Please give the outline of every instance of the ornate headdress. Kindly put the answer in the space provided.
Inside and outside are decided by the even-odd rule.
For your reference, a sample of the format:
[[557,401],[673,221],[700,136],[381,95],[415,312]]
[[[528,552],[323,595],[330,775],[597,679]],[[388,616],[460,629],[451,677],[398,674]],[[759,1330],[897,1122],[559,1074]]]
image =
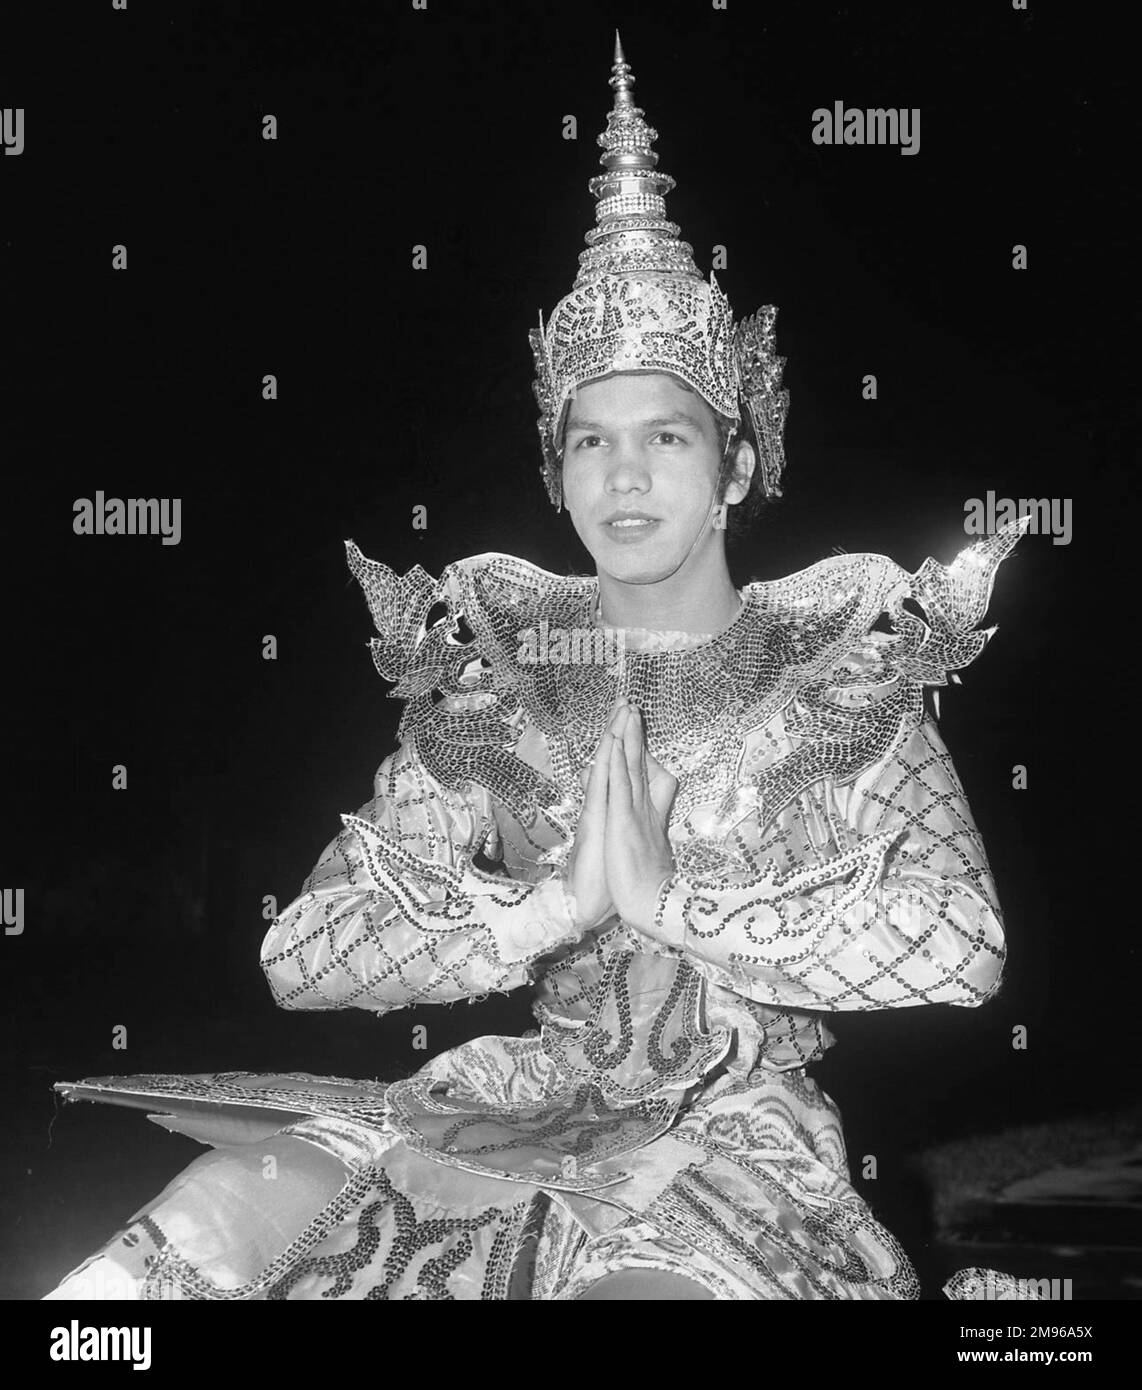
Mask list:
[[571,292],[561,300],[544,330],[543,315],[529,335],[537,371],[533,387],[541,413],[538,425],[543,455],[542,473],[553,505],[562,510],[561,444],[566,407],[578,386],[616,372],[655,371],[672,373],[693,388],[717,413],[750,427],[758,449],[762,486],[767,495],[781,496],[780,480],[784,465],[783,434],[789,395],[780,385],[785,358],[776,357],[774,331],[777,308],[768,305],[734,327],[732,309],[712,274],[707,285],[694,263],[691,246],[679,239],[679,226],[666,219],[664,196],[676,182],[657,168],[658,158],[651,145],[658,137],[632,99],[634,80],[616,32],[615,59],[609,84],[615,92],[605,131],[597,137],[605,173],[592,178],[587,186],[596,199],[596,226],[585,235],[588,249],[579,255],[580,269]]

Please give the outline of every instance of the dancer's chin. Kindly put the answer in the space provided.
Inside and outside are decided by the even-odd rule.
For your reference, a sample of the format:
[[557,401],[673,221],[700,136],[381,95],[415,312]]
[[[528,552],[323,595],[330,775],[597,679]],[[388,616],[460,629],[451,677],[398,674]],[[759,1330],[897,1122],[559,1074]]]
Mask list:
[[652,584],[670,577],[678,568],[678,557],[654,555],[632,548],[630,552],[618,555],[610,548],[595,553],[594,557],[597,570],[620,582],[630,584]]

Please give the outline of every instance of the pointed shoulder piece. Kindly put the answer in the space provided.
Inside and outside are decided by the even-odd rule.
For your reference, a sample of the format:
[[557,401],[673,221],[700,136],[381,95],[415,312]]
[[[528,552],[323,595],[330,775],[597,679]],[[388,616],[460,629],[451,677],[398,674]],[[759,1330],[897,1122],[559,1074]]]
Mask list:
[[[825,775],[842,785],[891,755],[924,720],[924,687],[943,687],[978,656],[996,629],[976,630],[987,609],[998,567],[1026,528],[1026,518],[966,547],[949,566],[928,558],[914,575],[879,555],[841,555],[772,584],[752,586],[775,618],[771,639],[776,645],[775,662],[784,674],[769,694],[762,680],[752,703],[747,701],[742,723],[749,729],[762,726],[780,706],[795,747],[758,770],[751,780],[771,816]],[[889,617],[890,633],[873,628],[881,614]]]
[[[864,608],[874,622],[882,613],[889,617],[892,633],[875,632],[864,620],[850,629],[851,645],[837,668],[842,684],[862,684],[895,676],[918,686],[943,687],[980,655],[997,628],[977,628],[988,608],[999,564],[1008,556],[1030,523],[1025,516],[966,546],[948,566],[928,557],[914,574],[909,574],[884,556],[841,556],[840,560],[857,560],[866,563]],[[835,648],[825,655],[836,656]]]
[[[534,824],[537,807],[552,807],[561,797],[553,782],[511,752],[523,731],[529,670],[515,659],[521,632],[551,612],[553,605],[590,611],[598,580],[555,575],[517,557],[493,551],[455,561],[435,581],[418,564],[401,577],[385,564],[367,559],[352,541],[345,542],[349,567],[360,583],[379,635],[370,644],[376,670],[395,685],[389,697],[405,701],[398,737],[411,739],[425,768],[443,785],[460,792],[474,782],[500,800],[525,827]],[[436,605],[442,605],[442,614],[428,623]]]

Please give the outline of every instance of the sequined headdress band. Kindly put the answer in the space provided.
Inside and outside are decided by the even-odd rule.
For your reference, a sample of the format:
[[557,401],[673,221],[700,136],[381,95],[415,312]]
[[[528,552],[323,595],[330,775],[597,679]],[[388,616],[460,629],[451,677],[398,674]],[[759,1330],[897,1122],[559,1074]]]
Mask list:
[[780,387],[784,359],[776,356],[774,330],[777,308],[768,305],[734,327],[732,311],[712,272],[707,285],[694,263],[691,245],[679,239],[679,227],[666,218],[665,197],[676,181],[657,169],[658,156],[651,146],[658,136],[632,98],[633,77],[616,32],[615,57],[610,80],[615,99],[604,132],[597,137],[604,173],[590,179],[588,188],[596,200],[596,226],[588,232],[573,290],[558,304],[545,329],[542,314],[529,336],[537,370],[533,388],[541,413],[538,424],[543,457],[542,474],[553,505],[562,507],[561,454],[566,407],[578,387],[616,372],[653,371],[671,373],[700,394],[716,412],[750,428],[757,445],[762,487],[767,495],[779,495],[784,462],[783,437],[789,394]]

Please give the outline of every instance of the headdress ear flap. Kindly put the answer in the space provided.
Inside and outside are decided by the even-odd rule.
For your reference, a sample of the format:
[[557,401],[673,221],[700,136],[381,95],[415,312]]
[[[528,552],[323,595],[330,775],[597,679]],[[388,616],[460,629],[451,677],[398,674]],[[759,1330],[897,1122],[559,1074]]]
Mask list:
[[789,392],[780,385],[786,359],[775,354],[775,336],[776,306],[765,305],[753,316],[744,319],[738,324],[734,337],[734,353],[740,387],[742,415],[748,424],[757,448],[763,490],[766,496],[779,497],[783,495],[781,483],[785,468],[783,435],[789,407]]
[[553,416],[555,395],[554,382],[543,323],[543,314],[539,312],[539,328],[528,331],[536,372],[533,382],[533,391],[540,413],[537,423],[542,455],[541,473],[550,499],[558,512],[562,511],[561,465],[555,445]]
[[544,479],[549,498],[557,513],[561,513],[563,509],[563,498],[561,469],[557,466],[544,466]]

